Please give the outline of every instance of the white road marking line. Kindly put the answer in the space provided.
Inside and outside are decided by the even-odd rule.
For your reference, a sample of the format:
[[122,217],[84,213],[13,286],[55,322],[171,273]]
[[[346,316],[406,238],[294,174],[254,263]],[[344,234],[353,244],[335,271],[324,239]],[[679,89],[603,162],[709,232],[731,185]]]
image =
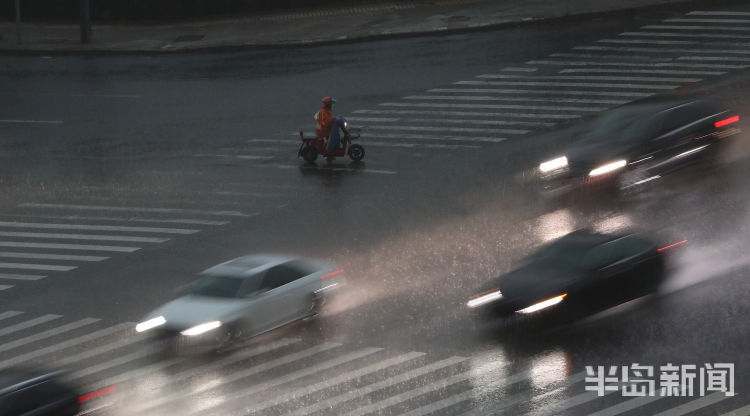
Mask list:
[[640,62],[649,64],[653,64],[661,62],[671,62],[673,58],[666,57],[635,55],[631,54],[621,55],[604,54],[582,53],[569,53],[554,53],[549,55],[550,57],[557,58],[574,58],[599,59],[603,58],[608,59],[619,59],[623,61]]
[[20,280],[33,281],[42,279],[46,277],[47,276],[41,275],[18,274],[14,274],[0,273],[0,279]]
[[[402,123],[419,123],[444,124],[485,125],[496,125],[500,126],[509,125],[532,126],[544,126],[548,127],[553,125],[554,123],[541,122],[535,121],[505,120],[475,120],[471,119],[453,120],[447,120],[443,118],[432,118],[428,119],[418,118],[411,118],[405,119],[395,118],[393,122],[401,120]],[[459,97],[461,96],[440,98],[435,96],[414,96],[412,97],[404,97],[410,99],[454,99],[461,100],[465,99],[472,100],[498,100],[518,101],[518,98],[475,97]],[[350,117],[349,120],[357,119]]]
[[606,408],[588,415],[589,416],[615,416],[629,411],[636,408],[644,406],[662,398],[662,396],[645,396],[628,400]]
[[0,241],[0,247],[40,248],[64,249],[73,250],[103,251],[124,252],[133,252],[139,250],[139,247],[115,246],[86,245],[72,244],[35,243],[7,241]]
[[409,131],[429,131],[448,132],[471,133],[487,133],[510,134],[525,134],[529,132],[529,130],[517,129],[499,129],[481,128],[459,127],[444,127],[422,126],[395,126],[379,125],[377,126],[370,126],[369,129],[376,130],[386,130]]
[[144,376],[175,365],[184,361],[184,357],[177,356],[177,357],[166,358],[155,363],[139,367],[133,370],[128,371],[109,378],[86,387],[84,390],[94,390],[102,386],[117,385],[133,380],[139,379]]
[[26,218],[62,219],[71,220],[81,220],[88,221],[92,220],[97,221],[114,221],[135,222],[158,223],[162,223],[179,224],[183,223],[187,224],[204,225],[224,225],[229,223],[229,221],[203,220],[185,219],[157,219],[141,217],[119,217],[97,216],[63,215],[36,215],[14,214],[6,214],[7,217]]
[[131,353],[123,355],[119,355],[118,357],[78,371],[67,376],[66,379],[71,379],[71,380],[80,378],[106,370],[153,354],[159,351],[155,348],[141,348]]
[[19,331],[38,325],[57,319],[63,317],[60,315],[55,315],[49,314],[43,316],[31,319],[17,324],[2,328],[0,328],[0,336],[3,336]]
[[692,11],[686,14],[689,15],[696,15],[717,16],[750,16],[750,12],[726,11]]
[[186,213],[210,215],[221,216],[235,216],[244,217],[249,215],[236,211],[215,211],[172,208],[159,208],[137,207],[107,206],[82,205],[70,204],[37,203],[21,203],[17,207],[28,208],[59,208],[83,210],[104,210],[108,211],[135,212],[172,213]]
[[723,392],[715,392],[715,393],[699,398],[667,410],[659,413],[653,416],[681,416],[707,406],[713,405],[730,397]]
[[617,36],[632,36],[655,37],[666,37],[689,38],[706,38],[715,39],[719,38],[732,39],[750,39],[750,35],[732,34],[708,33],[692,33],[658,32],[623,32]]
[[[628,76],[569,76],[551,75],[527,77],[528,76],[506,75],[485,74],[477,76],[477,78],[490,79],[513,79],[536,80],[583,80],[606,81],[624,81],[663,82],[692,83],[700,81],[700,79],[692,78],[656,77]],[[592,47],[591,48],[611,48],[609,47]],[[620,49],[616,47],[610,47],[615,50]],[[627,49],[638,49],[636,48],[624,48]],[[588,48],[590,47],[579,47],[582,48]]]
[[292,400],[297,400],[302,397],[336,386],[388,368],[426,355],[425,353],[419,352],[412,352],[392,358],[352,371],[340,375],[283,395],[263,402],[252,404],[244,409],[242,414],[255,413]]
[[189,396],[199,394],[222,385],[230,383],[250,376],[256,374],[312,356],[341,346],[341,344],[335,343],[325,343],[313,347],[258,364],[224,376],[210,385],[204,385],[188,391],[184,390],[175,394],[166,394],[156,399],[146,402],[142,402],[134,409],[128,409],[129,413],[135,414],[176,400],[184,399]]
[[[224,396],[223,405],[228,402],[237,401],[255,393],[267,390],[329,369],[370,355],[383,350],[382,348],[368,348],[359,350],[322,362],[313,365],[272,379],[232,394]],[[205,409],[196,409],[186,415],[191,415],[205,411]]]
[[91,318],[86,318],[81,320],[58,327],[32,335],[22,338],[0,345],[0,352],[10,350],[16,348],[50,337],[69,331],[100,321],[99,319]]
[[339,404],[354,399],[365,396],[373,392],[387,388],[431,373],[466,361],[465,357],[452,357],[423,366],[369,385],[352,390],[313,404],[290,413],[295,416],[312,414],[321,410],[330,409]]
[[[518,94],[530,95],[530,94],[553,95],[594,96],[605,96],[610,97],[614,96],[629,97],[647,97],[654,94],[648,93],[621,91],[575,91],[553,90],[523,89],[505,89],[483,88],[439,88],[428,90],[428,92],[443,92],[466,93],[487,93],[510,94],[514,94],[516,100],[525,100],[526,97],[519,99]],[[545,115],[546,118],[554,115]],[[570,117],[567,115],[562,115],[562,117]],[[505,113],[501,113],[497,115],[502,115]]]
[[661,45],[699,45],[702,43],[699,41],[669,40],[656,40],[634,39],[627,39],[621,38],[619,39],[602,39],[595,41],[598,43],[604,43],[627,44],[638,44]]
[[397,171],[387,170],[372,169],[366,168],[361,169],[344,167],[328,167],[324,166],[322,167],[302,165],[277,165],[276,168],[285,169],[301,169],[323,171],[347,172],[358,173],[367,173],[380,174],[393,175],[398,173]]
[[384,147],[407,148],[411,149],[418,148],[452,149],[478,149],[482,147],[475,145],[457,144],[435,144],[413,143],[403,143],[368,141],[366,145],[376,147]]
[[0,361],[0,368],[5,367],[11,367],[23,362],[27,361],[80,344],[118,332],[133,325],[129,323],[124,323],[93,332],[86,335],[81,336],[61,342],[55,344],[44,348],[34,350],[14,357],[6,360]]
[[125,338],[103,345],[92,348],[89,348],[82,352],[74,355],[65,357],[56,361],[57,366],[66,366],[76,362],[96,356],[103,353],[109,352],[114,350],[134,343],[142,340],[142,338],[137,336],[134,330],[135,325],[131,323],[131,330],[126,333]]
[[460,81],[453,84],[462,85],[516,85],[558,87],[574,87],[578,88],[582,87],[597,88],[614,88],[654,90],[666,90],[678,88],[677,85],[634,84],[628,83],[624,84],[612,83],[599,83],[577,82],[528,81]]
[[506,67],[501,69],[502,71],[515,72],[533,72],[537,71],[537,68],[525,67]]
[[671,67],[680,68],[703,68],[726,69],[743,69],[749,67],[745,65],[706,64],[696,64],[679,62],[659,63],[646,63],[624,62],[612,62],[590,61],[571,61],[546,60],[536,62],[552,65],[579,66],[605,66],[628,67],[663,68]]
[[[526,413],[526,416],[537,415],[554,415],[559,414],[564,411],[602,397],[595,392],[587,391],[587,392],[571,397],[561,401],[554,402],[542,409],[540,409]],[[615,391],[604,391],[604,396],[612,393]]]
[[63,224],[41,223],[13,222],[0,221],[0,227],[19,228],[55,229],[76,230],[116,231],[131,232],[159,233],[172,234],[193,234],[199,232],[199,230],[191,229],[152,227],[122,226],[89,225],[79,224]]
[[74,93],[54,93],[32,92],[18,91],[16,92],[10,91],[6,92],[1,92],[0,94],[7,95],[24,95],[47,96],[59,96],[82,97],[90,97],[113,98],[120,98],[133,99],[142,98],[142,95],[120,94],[96,94]]
[[[158,387],[174,384],[207,372],[211,372],[222,367],[278,349],[301,341],[300,339],[294,338],[284,338],[270,343],[257,346],[250,349],[242,350],[226,357],[193,367],[174,374],[170,374],[170,377],[162,382],[154,379],[149,385],[153,391]],[[135,380],[167,366],[161,366],[155,369],[143,367],[110,378],[102,382],[96,383],[99,385],[108,385],[119,384],[129,380]]]
[[0,236],[5,237],[18,237],[35,238],[58,239],[88,240],[101,241],[141,242],[142,243],[161,243],[171,240],[168,238],[146,237],[120,236],[89,234],[73,234],[51,233],[19,232],[12,232],[0,231]]
[[0,252],[0,257],[11,258],[24,258],[33,259],[56,260],[86,261],[93,262],[103,261],[110,257],[94,256],[66,255],[45,254],[20,252]]
[[744,50],[740,49],[732,50],[701,49],[679,48],[661,48],[639,47],[620,47],[598,46],[578,46],[573,48],[577,50],[607,51],[626,52],[634,52],[657,53],[661,54],[666,53],[709,53],[732,54],[750,54],[750,50]]
[[719,23],[724,24],[733,23],[750,24],[750,19],[734,19],[702,18],[673,18],[664,20],[664,22],[671,23]]
[[220,155],[222,156],[226,156],[233,157],[241,159],[250,160],[270,160],[275,158],[275,156],[271,156],[251,155],[240,155],[236,154],[234,155]]
[[746,405],[746,406],[741,407],[729,412],[723,414],[720,416],[750,416],[750,405]]
[[0,320],[8,319],[13,317],[16,316],[23,314],[23,312],[19,311],[8,311],[0,313]]
[[379,138],[388,139],[390,138],[402,140],[402,139],[423,140],[449,141],[470,142],[480,142],[499,143],[507,140],[506,138],[486,137],[477,137],[455,136],[433,135],[407,134],[372,133],[369,137],[374,138]]
[[750,58],[742,57],[735,57],[713,56],[682,56],[675,59],[680,60],[686,60],[709,61],[722,61],[743,62],[750,62]]
[[12,263],[0,262],[0,268],[20,269],[31,270],[61,271],[68,271],[73,270],[77,268],[77,266],[64,266],[58,265],[38,264],[16,263]]
[[521,98],[517,97],[504,97],[482,96],[439,96],[421,95],[419,96],[412,96],[404,97],[405,99],[424,100],[440,100],[463,101],[486,101],[539,102],[581,103],[586,104],[622,104],[628,102],[628,100],[585,99],[573,98],[531,98],[525,97]]
[[717,31],[750,31],[750,28],[746,27],[738,27],[716,26],[685,25],[646,25],[640,29],[650,29],[683,30],[712,30]]
[[[426,110],[398,110],[391,109],[387,110],[359,110],[355,112],[365,112],[373,114],[391,114],[414,115],[456,116],[463,117],[498,117],[523,118],[562,119],[571,119],[578,118],[581,116],[568,114],[550,114],[528,113],[485,112],[442,111]],[[467,89],[447,89],[444,91],[434,90],[441,92],[471,92]],[[480,90],[478,91],[494,92],[490,90]]]
[[348,121],[365,122],[395,122],[401,120],[400,118],[388,118],[366,117],[348,117]]
[[590,111],[597,112],[605,110],[607,107],[588,107],[566,106],[538,106],[516,105],[482,104],[462,104],[440,103],[381,103],[380,106],[407,107],[418,108],[422,107],[427,108],[461,108],[484,109],[513,109],[536,110],[543,110],[552,111],[556,110],[579,111],[586,112]]
[[720,71],[707,71],[685,70],[678,70],[648,69],[619,69],[611,68],[613,69],[601,68],[569,68],[560,70],[559,73],[642,73],[663,74],[686,75],[721,75],[726,74],[726,72]]
[[64,123],[63,121],[59,120],[24,120],[4,119],[0,119],[0,123],[4,123],[25,124],[60,124]]
[[12,285],[0,285],[0,290],[5,290],[15,287]]

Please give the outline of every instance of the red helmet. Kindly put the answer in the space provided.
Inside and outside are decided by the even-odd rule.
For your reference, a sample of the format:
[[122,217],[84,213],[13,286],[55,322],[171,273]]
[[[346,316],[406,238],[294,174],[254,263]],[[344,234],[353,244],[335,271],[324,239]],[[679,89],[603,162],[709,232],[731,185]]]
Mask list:
[[336,99],[329,96],[325,96],[321,101],[324,106],[329,107],[336,103]]

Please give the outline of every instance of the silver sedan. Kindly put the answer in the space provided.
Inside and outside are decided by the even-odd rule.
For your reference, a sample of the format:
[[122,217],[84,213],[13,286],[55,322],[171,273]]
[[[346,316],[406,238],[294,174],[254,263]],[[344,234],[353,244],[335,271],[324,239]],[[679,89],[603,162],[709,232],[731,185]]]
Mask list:
[[137,332],[147,332],[181,350],[213,350],[221,348],[238,339],[252,337],[300,319],[315,316],[319,311],[326,298],[339,289],[345,282],[342,270],[328,263],[286,256],[272,255],[250,255],[234,259],[210,268],[201,273],[202,277],[185,287],[182,296],[162,306],[145,316],[136,327]]

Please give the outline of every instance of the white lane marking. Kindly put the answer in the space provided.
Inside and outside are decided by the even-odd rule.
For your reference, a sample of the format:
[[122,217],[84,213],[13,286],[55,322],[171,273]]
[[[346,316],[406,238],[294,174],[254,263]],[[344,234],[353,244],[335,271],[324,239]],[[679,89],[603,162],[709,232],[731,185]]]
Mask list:
[[646,90],[652,89],[657,90],[665,90],[674,89],[678,87],[677,85],[634,84],[628,83],[621,84],[617,83],[600,83],[578,82],[564,82],[542,81],[460,81],[453,84],[462,85],[514,85],[560,87],[578,87],[601,88],[641,89]]
[[733,23],[750,24],[750,19],[734,19],[702,18],[673,18],[664,20],[665,22],[670,23],[719,23],[724,24]]
[[577,50],[605,51],[624,52],[634,52],[657,53],[661,54],[666,53],[709,53],[732,54],[739,54],[741,55],[750,54],[750,50],[744,50],[740,49],[732,50],[701,49],[679,48],[661,48],[639,47],[620,47],[598,46],[578,46],[573,48]]
[[133,325],[129,323],[124,323],[93,332],[86,335],[81,336],[61,342],[55,344],[44,348],[34,350],[11,358],[0,362],[0,367],[11,367],[23,362],[27,361],[80,344],[118,332]]
[[331,387],[357,379],[362,377],[417,358],[425,355],[425,353],[419,352],[412,352],[392,358],[361,368],[357,370],[348,372],[332,378],[326,379],[316,384],[310,385],[305,387],[260,403],[251,404],[250,407],[246,407],[244,413],[255,413],[292,400],[297,400],[303,397]]
[[417,96],[412,96],[404,97],[405,99],[424,100],[440,100],[463,101],[508,101],[517,102],[521,101],[526,102],[549,102],[595,104],[621,104],[629,102],[626,100],[587,99],[573,98],[531,98],[525,97],[521,98],[517,97],[505,97],[483,96],[440,96],[421,95]]
[[142,378],[145,375],[150,374],[175,365],[184,361],[184,357],[177,356],[175,357],[167,358],[152,364],[141,366],[136,369],[122,373],[91,385],[83,390],[94,390],[103,386],[114,385],[118,385],[128,381]]
[[571,61],[550,60],[538,61],[536,62],[551,65],[580,66],[605,66],[628,67],[664,68],[668,67],[683,68],[702,68],[725,69],[743,69],[749,67],[745,65],[708,64],[696,64],[679,62],[659,63],[646,63],[624,62],[612,62],[590,61]]
[[604,43],[627,44],[638,44],[661,45],[699,45],[702,43],[699,41],[671,40],[657,40],[635,39],[627,39],[621,38],[619,39],[602,39],[595,41],[598,43]]
[[722,414],[721,416],[750,416],[750,405],[746,405],[746,406],[741,407],[727,413]]
[[72,244],[35,243],[7,241],[0,241],[0,247],[34,248],[45,248],[60,249],[77,250],[100,251],[127,252],[133,252],[139,250],[139,247],[115,246],[86,245]]
[[642,29],[655,29],[678,30],[698,30],[739,31],[750,31],[750,28],[746,27],[739,27],[717,26],[684,25],[648,25],[641,28]]
[[[507,125],[532,126],[544,126],[548,127],[553,125],[553,123],[534,121],[510,120],[487,120],[461,119],[447,120],[443,118],[432,118],[428,119],[418,118],[412,118],[404,119],[396,118],[395,121],[402,120],[401,123],[419,123],[442,124],[489,125],[505,126]],[[441,98],[437,96],[415,96],[411,97],[404,97],[410,99],[442,99],[449,100],[451,99],[462,100],[466,99],[471,100],[499,100],[518,101],[518,99],[506,98],[484,97],[462,97],[458,96]],[[349,117],[354,120],[358,121],[360,119]]]
[[[174,374],[170,374],[170,377],[161,381],[159,379],[153,380],[148,384],[153,392],[159,387],[174,384],[207,372],[211,372],[222,367],[278,349],[301,341],[300,339],[292,338],[283,338],[283,339],[249,349],[241,351],[206,364],[198,365]],[[102,382],[98,382],[97,385],[113,385],[122,383],[129,380],[136,380],[141,378],[146,375],[175,364],[175,361],[164,366],[165,360],[151,366],[143,367],[109,378]],[[96,388],[96,384],[92,387]]]
[[[428,90],[428,92],[482,93],[514,94],[517,101],[519,100],[518,94],[531,95],[529,94],[552,95],[595,96],[605,96],[610,97],[614,96],[627,97],[647,97],[653,95],[652,93],[613,91],[574,91],[552,90],[524,89],[506,89],[484,88],[439,88]],[[553,115],[545,115],[545,117],[549,117]],[[503,112],[497,115],[504,115]],[[568,117],[566,114],[561,117]]]
[[[477,78],[490,79],[513,79],[536,80],[582,80],[605,81],[628,81],[659,82],[694,83],[702,80],[696,78],[654,77],[630,76],[570,76],[550,75],[529,77],[512,75],[504,75],[486,74],[477,76]],[[611,48],[609,47],[590,47],[593,48]],[[625,48],[628,49],[636,49],[634,48]],[[621,49],[619,48],[613,50]]]
[[302,165],[277,165],[276,168],[283,169],[301,169],[322,171],[348,172],[357,173],[369,173],[378,174],[393,175],[398,173],[397,171],[387,170],[382,170],[365,168],[361,169],[344,167],[332,167],[322,166],[322,167]]
[[[382,110],[358,110],[354,112],[364,112],[372,114],[391,114],[414,115],[456,116],[463,117],[501,117],[516,118],[569,119],[579,118],[581,116],[568,114],[550,114],[528,113],[485,112],[442,111],[426,110],[406,110],[384,109]],[[467,89],[447,89],[443,91],[438,92],[471,92]],[[493,92],[489,90],[484,92]]]
[[231,216],[246,217],[248,214],[236,211],[220,211],[198,210],[191,209],[169,208],[128,207],[116,206],[101,206],[87,205],[65,204],[43,203],[21,203],[17,207],[28,208],[59,208],[83,210],[100,210],[104,211],[139,212],[166,213],[184,213],[199,214],[219,216]]
[[125,338],[103,345],[93,348],[89,348],[80,353],[57,360],[56,359],[56,364],[61,367],[89,358],[123,347],[142,340],[142,338],[137,336],[134,329],[135,325],[131,323],[131,330],[124,334]]
[[210,225],[226,225],[230,221],[203,220],[185,219],[157,219],[141,217],[119,217],[97,216],[63,215],[36,215],[14,214],[6,214],[7,217],[22,218],[37,218],[51,219],[80,220],[88,221],[92,220],[97,221],[113,221],[134,222],[157,223],[181,224]]
[[0,273],[0,279],[20,280],[33,281],[42,279],[47,276],[41,275],[18,274]]
[[[250,395],[276,387],[329,369],[373,354],[382,350],[382,348],[368,348],[359,350],[304,368],[264,382],[232,394],[224,396],[223,404],[245,398]],[[205,411],[207,409],[196,409],[186,415],[191,415]]]
[[715,392],[715,393],[699,398],[667,410],[659,413],[653,416],[681,416],[691,412],[695,411],[704,407],[713,405],[730,397],[723,392]]
[[141,348],[131,353],[123,355],[119,355],[118,357],[78,371],[66,377],[66,379],[71,379],[71,380],[80,378],[106,370],[153,354],[159,351],[158,348],[150,347]]
[[696,15],[717,16],[750,16],[750,12],[726,11],[692,11],[686,14],[689,15]]
[[667,70],[651,68],[653,69],[627,69],[605,68],[569,68],[560,70],[559,73],[640,73],[663,74],[686,75],[721,75],[726,74],[726,72],[720,71],[707,71],[685,70]]
[[631,36],[654,37],[666,37],[689,38],[706,38],[715,39],[719,38],[730,39],[750,39],[750,35],[732,34],[708,33],[698,33],[652,32],[623,32],[617,36]]
[[0,236],[5,237],[16,237],[37,238],[60,239],[86,240],[103,241],[139,242],[144,243],[162,243],[170,240],[168,238],[146,237],[121,236],[89,234],[73,234],[51,233],[19,232],[12,232],[0,231]]
[[[569,409],[586,403],[599,398],[604,397],[595,392],[589,391],[584,393],[571,397],[561,401],[554,402],[544,408],[529,412],[525,414],[526,416],[539,415],[555,415]],[[603,395],[607,395],[613,393],[613,391],[605,391]]]
[[366,122],[395,122],[401,120],[400,118],[389,118],[367,117],[348,117],[347,121]]
[[519,129],[498,129],[482,128],[460,127],[444,127],[422,126],[395,126],[379,125],[377,126],[370,126],[369,129],[376,130],[386,130],[409,131],[433,131],[448,132],[471,133],[487,133],[510,134],[525,134],[529,132],[529,130]]
[[713,56],[682,56],[675,59],[679,60],[683,60],[710,61],[722,61],[743,62],[750,62],[750,58],[742,57],[735,57]]
[[499,143],[507,140],[506,138],[486,137],[477,137],[455,136],[433,135],[407,134],[374,133],[369,136],[373,138],[394,139],[428,140],[445,141],[474,142],[480,142]]
[[2,328],[0,328],[0,336],[3,336],[19,331],[54,320],[63,317],[60,315],[55,315],[50,314],[31,319],[17,324]]
[[99,321],[99,319],[91,318],[86,318],[81,320],[48,330],[22,338],[0,345],[0,352],[10,350],[16,348],[50,337],[88,325],[92,324]]
[[275,156],[271,156],[251,155],[238,155],[236,154],[232,156],[239,159],[252,160],[270,160],[275,158]]
[[623,61],[639,62],[651,64],[668,62],[672,62],[672,58],[666,57],[659,57],[627,54],[625,55],[598,54],[588,53],[554,53],[549,56],[555,58],[563,57],[564,58],[572,58],[603,59],[601,58],[610,59],[619,59]]
[[606,107],[588,107],[566,106],[538,106],[516,105],[484,104],[468,104],[446,103],[381,103],[380,106],[405,107],[418,108],[422,107],[427,108],[461,108],[484,109],[513,109],[536,110],[545,110],[549,111],[560,110],[590,112],[588,111],[597,112],[602,111],[606,109]]
[[9,91],[0,93],[4,95],[25,95],[48,96],[59,96],[82,97],[89,97],[112,98],[118,98],[133,99],[142,98],[142,95],[122,94],[97,94],[75,93],[53,93],[35,92]]
[[0,119],[0,123],[4,123],[25,124],[61,124],[64,122],[60,120],[30,120],[10,119]]
[[96,256],[66,255],[46,254],[19,252],[0,252],[0,257],[9,258],[22,258],[33,259],[56,260],[86,261],[93,262],[102,261],[107,259],[110,257]]
[[8,319],[13,317],[16,316],[23,314],[23,312],[19,311],[8,311],[0,313],[0,320]]
[[0,227],[17,228],[57,229],[72,230],[85,230],[108,231],[138,232],[153,233],[178,234],[191,234],[199,232],[199,230],[191,229],[170,228],[156,227],[122,226],[90,225],[78,224],[63,224],[41,223],[14,222],[0,221]]
[[514,72],[533,72],[537,71],[537,68],[525,67],[506,67],[501,69],[501,71]]
[[303,408],[298,409],[290,414],[297,416],[302,415],[308,415],[326,409],[331,409],[337,405],[359,397],[363,397],[373,392],[387,388],[419,377],[466,361],[465,357],[451,357],[446,359],[423,366],[369,385],[360,387],[316,403]]
[[15,287],[12,285],[0,285],[0,290],[5,290]]
[[384,147],[407,148],[411,149],[418,148],[452,149],[478,149],[482,147],[477,145],[457,144],[436,144],[414,143],[403,143],[368,141],[366,145],[376,147]]
[[662,396],[646,396],[644,397],[639,397],[625,401],[590,414],[587,416],[615,416],[627,412],[631,410],[651,403],[664,397]]
[[63,266],[59,265],[37,264],[18,263],[14,263],[0,262],[0,268],[20,269],[31,270],[61,271],[69,271],[77,268],[77,266]]
[[340,346],[343,344],[333,343],[325,343],[313,347],[258,364],[224,376],[213,383],[209,385],[203,385],[190,390],[183,390],[174,394],[166,394],[156,399],[140,403],[135,409],[128,409],[129,413],[135,414],[176,400],[180,400],[190,396],[202,393],[210,389],[226,384],[284,365],[316,355]]

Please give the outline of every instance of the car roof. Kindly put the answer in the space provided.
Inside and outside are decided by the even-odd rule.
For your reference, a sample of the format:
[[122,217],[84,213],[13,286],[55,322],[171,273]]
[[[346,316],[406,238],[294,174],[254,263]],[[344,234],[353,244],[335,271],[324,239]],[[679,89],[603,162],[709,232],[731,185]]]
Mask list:
[[243,278],[251,276],[280,264],[292,261],[299,262],[308,265],[312,265],[312,261],[289,255],[281,254],[252,254],[233,259],[204,270],[201,274],[217,275],[215,274],[228,275]]

